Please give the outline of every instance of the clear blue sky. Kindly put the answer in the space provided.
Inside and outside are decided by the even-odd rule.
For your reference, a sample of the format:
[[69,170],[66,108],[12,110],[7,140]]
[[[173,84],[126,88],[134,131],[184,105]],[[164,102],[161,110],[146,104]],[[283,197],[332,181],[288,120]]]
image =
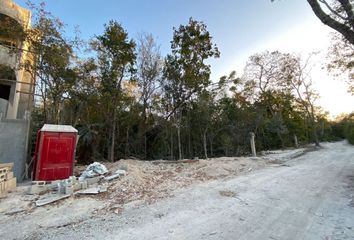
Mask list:
[[[252,0],[248,1],[240,0],[142,0],[127,0],[123,1],[117,0],[47,0],[47,7],[52,14],[63,20],[69,26],[68,33],[77,24],[80,28],[83,39],[88,39],[95,34],[100,34],[103,30],[103,24],[112,19],[118,20],[127,30],[131,37],[135,37],[137,33],[142,31],[149,32],[158,38],[157,40],[161,46],[162,53],[166,54],[169,50],[173,27],[186,24],[190,16],[206,23],[210,32],[214,38],[214,42],[219,46],[222,55],[222,59],[233,58],[242,52],[246,52],[253,47],[275,35],[298,24],[314,16],[305,0],[284,0],[273,3],[269,0]],[[26,0],[14,0],[24,7]],[[32,1],[36,3],[41,1]]]
[[[103,25],[111,19],[119,21],[128,32],[133,39],[142,31],[151,33],[157,38],[157,42],[161,45],[161,51],[164,56],[170,51],[170,43],[173,32],[172,28],[188,22],[190,16],[207,24],[208,28],[221,53],[221,59],[210,61],[212,65],[212,78],[216,79],[236,69],[239,76],[249,55],[266,50],[278,50],[286,52],[306,54],[312,51],[326,51],[329,41],[329,28],[323,25],[314,15],[306,0],[281,0],[272,2],[268,0],[126,0],[47,0],[47,9],[54,15],[63,20],[68,26],[67,32],[69,35],[77,24],[81,31],[81,37],[87,40],[103,32]],[[353,111],[354,99],[345,93],[345,84],[330,79],[320,66],[314,78],[322,79],[317,85],[319,91],[323,98],[320,104],[334,115],[343,111],[347,112]],[[26,0],[13,0],[24,7]],[[338,100],[338,96],[343,96],[342,100]],[[33,0],[34,4],[41,1]]]

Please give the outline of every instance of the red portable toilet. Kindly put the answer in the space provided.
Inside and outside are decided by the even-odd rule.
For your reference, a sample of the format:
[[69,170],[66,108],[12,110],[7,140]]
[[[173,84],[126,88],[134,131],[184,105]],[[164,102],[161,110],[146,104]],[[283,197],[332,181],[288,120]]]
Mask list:
[[73,175],[73,170],[75,154],[76,145],[78,137],[77,135],[78,131],[70,125],[56,125],[46,124],[37,132],[37,137],[34,157],[33,158],[32,179],[36,181],[49,181],[66,179]]

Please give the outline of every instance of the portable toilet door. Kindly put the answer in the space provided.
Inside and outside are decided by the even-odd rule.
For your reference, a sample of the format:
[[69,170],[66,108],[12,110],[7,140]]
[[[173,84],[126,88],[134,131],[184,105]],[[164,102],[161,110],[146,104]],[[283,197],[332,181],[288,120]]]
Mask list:
[[74,162],[78,131],[70,125],[56,125],[46,124],[38,131],[37,136],[35,152],[33,159],[33,166],[32,179],[36,181],[49,181],[66,179],[73,175]]

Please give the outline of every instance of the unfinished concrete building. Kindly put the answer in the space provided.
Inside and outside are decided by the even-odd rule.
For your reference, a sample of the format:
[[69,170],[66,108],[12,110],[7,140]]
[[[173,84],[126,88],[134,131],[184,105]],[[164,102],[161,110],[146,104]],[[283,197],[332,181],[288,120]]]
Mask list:
[[31,63],[31,53],[28,51],[29,47],[25,39],[25,33],[31,26],[31,12],[28,10],[17,5],[11,0],[1,0],[0,3],[0,163],[14,162],[14,172],[19,181],[24,177],[29,126],[29,114],[33,99],[34,85],[34,81],[30,73],[26,71],[21,67],[23,63]]
[[32,79],[30,73],[27,72],[20,68],[20,64],[30,59],[27,45],[23,38],[24,36],[23,31],[26,31],[30,27],[31,15],[30,11],[19,6],[12,2],[12,0],[2,0],[0,3],[0,24],[1,28],[0,35],[0,100],[0,115],[6,119],[23,119],[25,116],[31,102],[32,97],[30,96]]

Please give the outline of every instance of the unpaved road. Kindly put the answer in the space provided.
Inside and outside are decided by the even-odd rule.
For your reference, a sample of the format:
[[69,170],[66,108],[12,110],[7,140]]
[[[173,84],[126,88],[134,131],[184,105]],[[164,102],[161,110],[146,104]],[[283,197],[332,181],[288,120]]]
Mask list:
[[302,156],[287,162],[286,165],[266,168],[242,176],[208,182],[186,188],[175,192],[173,197],[162,200],[150,205],[135,205],[127,206],[121,215],[110,214],[89,219],[72,225],[46,229],[28,237],[28,239],[38,238],[51,239],[189,239],[249,239],[354,239],[354,147],[344,142],[323,144],[323,149]]

